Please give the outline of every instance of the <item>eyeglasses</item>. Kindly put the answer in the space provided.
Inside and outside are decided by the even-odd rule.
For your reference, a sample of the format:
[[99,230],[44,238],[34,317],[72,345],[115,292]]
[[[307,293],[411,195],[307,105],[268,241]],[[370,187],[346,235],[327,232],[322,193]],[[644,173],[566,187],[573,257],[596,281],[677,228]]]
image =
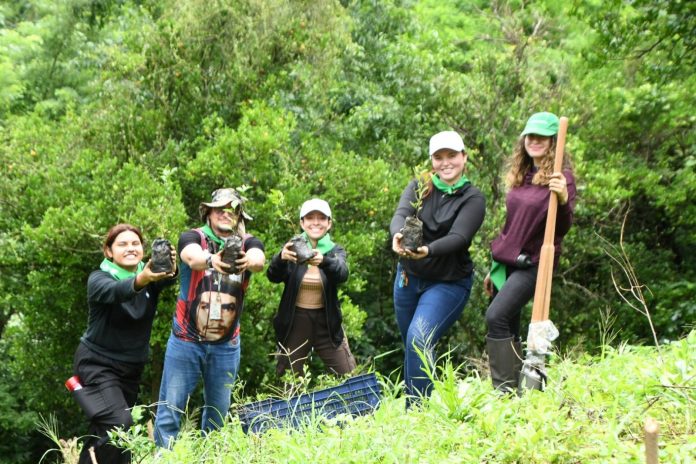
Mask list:
[[230,208],[212,208],[212,212],[217,215],[222,215],[227,213],[233,216],[237,215],[239,214],[238,210]]

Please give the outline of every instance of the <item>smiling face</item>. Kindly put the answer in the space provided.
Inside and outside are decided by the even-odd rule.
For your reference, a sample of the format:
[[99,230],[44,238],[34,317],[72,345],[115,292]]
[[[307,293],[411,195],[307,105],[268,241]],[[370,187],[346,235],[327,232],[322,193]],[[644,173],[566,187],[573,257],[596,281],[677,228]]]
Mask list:
[[316,246],[316,242],[322,238],[330,229],[332,224],[331,219],[319,211],[311,211],[302,218],[300,222],[301,227],[307,235],[314,246]]
[[197,328],[200,335],[207,341],[216,341],[222,338],[232,330],[232,324],[234,323],[236,315],[236,298],[228,293],[222,293],[209,291],[202,294],[198,307],[196,317]]
[[444,182],[449,185],[454,185],[462,176],[467,160],[467,155],[460,151],[456,151],[448,149],[441,149],[434,153],[431,158],[432,166],[434,173]]
[[226,237],[235,231],[237,227],[239,219],[239,214],[228,206],[224,207],[217,207],[211,208],[208,216],[211,229],[215,232],[215,234],[221,237]]
[[532,159],[535,166],[539,166],[543,158],[549,151],[552,141],[552,137],[533,134],[527,134],[524,139],[524,144],[526,152]]
[[143,257],[143,245],[138,235],[134,231],[127,230],[118,234],[112,244],[105,249],[106,256],[119,266],[127,271],[134,272]]

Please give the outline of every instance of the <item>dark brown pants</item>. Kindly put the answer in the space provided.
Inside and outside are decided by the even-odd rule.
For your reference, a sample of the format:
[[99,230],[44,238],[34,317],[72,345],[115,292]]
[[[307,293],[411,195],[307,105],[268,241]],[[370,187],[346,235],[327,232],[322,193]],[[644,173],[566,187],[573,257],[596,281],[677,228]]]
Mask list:
[[345,336],[338,348],[333,345],[327,325],[325,309],[312,310],[296,308],[292,328],[284,346],[280,346],[277,358],[277,375],[282,375],[290,364],[295,375],[302,375],[304,371],[304,366],[312,348],[330,371],[337,374],[348,374],[357,366]]

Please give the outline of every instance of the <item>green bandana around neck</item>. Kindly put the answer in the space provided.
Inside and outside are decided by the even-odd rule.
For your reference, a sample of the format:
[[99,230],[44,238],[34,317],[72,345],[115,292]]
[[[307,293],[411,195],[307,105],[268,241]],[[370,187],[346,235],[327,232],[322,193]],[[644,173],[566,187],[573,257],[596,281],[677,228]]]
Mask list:
[[507,279],[507,266],[499,262],[492,260],[492,266],[490,272],[490,277],[493,284],[498,291],[500,291],[505,283]]
[[[330,250],[334,248],[335,244],[331,239],[329,234],[327,232],[322,238],[318,240],[316,248],[322,255],[326,255]],[[311,242],[305,231],[301,235],[307,242],[311,247]]]
[[225,243],[224,239],[217,237],[209,225],[205,224],[202,228],[201,226],[201,231],[211,240],[217,244],[220,248],[224,247],[224,243]]
[[145,265],[142,261],[138,263],[136,271],[132,272],[122,268],[113,262],[106,258],[105,258],[100,265],[100,269],[105,272],[109,273],[115,280],[123,280],[134,277],[143,270]]
[[453,194],[457,190],[470,182],[467,177],[463,173],[461,178],[455,184],[450,186],[440,179],[436,173],[432,178],[433,185],[439,190],[447,194]]

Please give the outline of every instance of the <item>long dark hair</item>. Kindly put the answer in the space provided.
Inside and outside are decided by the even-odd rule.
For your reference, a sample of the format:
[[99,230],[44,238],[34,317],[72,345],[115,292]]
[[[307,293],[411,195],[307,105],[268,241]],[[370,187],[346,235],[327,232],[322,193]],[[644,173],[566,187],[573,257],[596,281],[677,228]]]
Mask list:
[[103,250],[104,256],[108,258],[107,252],[111,247],[116,239],[118,235],[125,231],[130,231],[136,234],[139,238],[144,248],[144,242],[143,238],[142,233],[139,228],[133,225],[125,223],[123,223],[112,226],[107,233],[106,238],[103,245]]

